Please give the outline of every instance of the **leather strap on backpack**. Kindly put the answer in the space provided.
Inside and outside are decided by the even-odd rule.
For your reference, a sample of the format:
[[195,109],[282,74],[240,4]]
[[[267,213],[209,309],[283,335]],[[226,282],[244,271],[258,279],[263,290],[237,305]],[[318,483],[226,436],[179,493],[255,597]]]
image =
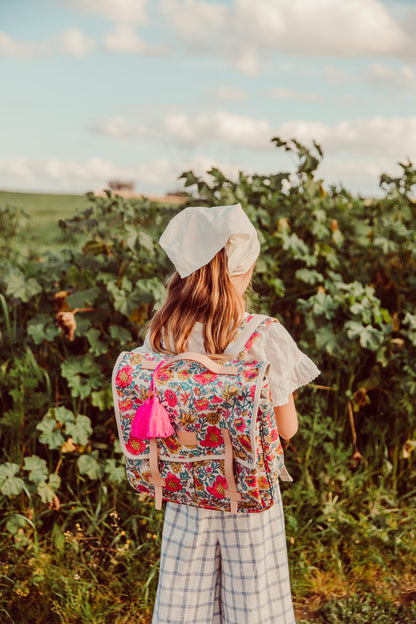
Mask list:
[[166,480],[163,478],[161,476],[158,465],[158,453],[157,440],[154,438],[149,440],[149,464],[151,475],[148,479],[149,483],[154,486],[155,490],[155,509],[159,510],[162,508],[163,488],[166,484]]
[[225,453],[224,466],[224,471],[227,484],[227,488],[225,491],[225,495],[230,499],[230,509],[231,513],[237,513],[237,504],[242,498],[241,494],[238,492],[235,480],[233,466],[233,449],[231,437],[229,430],[225,428],[221,428],[221,432],[224,440]]

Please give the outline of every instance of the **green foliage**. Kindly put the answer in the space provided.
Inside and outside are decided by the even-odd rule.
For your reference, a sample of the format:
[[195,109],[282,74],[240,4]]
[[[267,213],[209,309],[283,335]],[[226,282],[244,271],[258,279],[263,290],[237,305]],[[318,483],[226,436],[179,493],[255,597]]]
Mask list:
[[323,617],[322,624],[350,624],[350,622],[355,622],[355,624],[367,624],[370,622],[376,624],[392,624],[396,622],[402,624],[411,624],[415,621],[416,615],[416,606],[393,605],[382,598],[375,598],[369,597],[365,599],[354,597],[351,599],[343,599],[330,602],[322,608],[321,613]]
[[[235,182],[213,167],[208,181],[186,171],[182,176],[190,192],[187,205],[219,205],[240,202],[259,231],[263,251],[257,265],[250,307],[277,316],[322,370],[321,378],[299,393],[300,431],[285,453],[295,483],[284,490],[289,551],[295,595],[301,600],[311,594],[350,595],[361,585],[369,594],[375,588],[389,599],[406,589],[400,583],[414,566],[416,398],[416,205],[413,198],[416,176],[412,164],[403,164],[400,178],[381,177],[384,198],[369,200],[353,196],[342,187],[326,190],[315,174],[323,155],[319,144],[309,149],[294,140],[285,142],[276,137],[273,142],[297,158],[297,171],[266,176],[241,174]],[[159,533],[162,516],[128,489],[113,416],[110,383],[111,370],[119,351],[135,347],[144,337],[147,321],[165,294],[165,278],[173,268],[156,241],[177,208],[158,205],[146,199],[127,200],[109,193],[103,199],[87,194],[87,208],[60,223],[61,237],[67,242],[39,255],[23,243],[24,216],[8,207],[0,208],[1,239],[0,284],[0,390],[2,454],[0,469],[0,505],[7,566],[12,566],[5,579],[5,616],[20,622],[37,622],[46,616],[35,608],[48,584],[53,587],[53,622],[116,622],[109,614],[116,604],[106,597],[107,612],[94,586],[103,583],[114,582],[114,596],[130,605],[140,602],[144,618],[127,613],[119,622],[148,622],[156,580]],[[321,623],[335,624],[359,617],[353,601],[339,611],[333,602],[319,614]],[[135,589],[128,594],[117,579],[126,572]],[[55,579],[57,566],[66,570],[60,587]],[[37,613],[24,621],[24,603]],[[145,563],[139,571],[132,570],[136,557]],[[80,571],[78,583],[74,582],[71,566]],[[14,240],[6,233],[13,217]],[[73,619],[66,617],[65,604],[71,605]],[[46,549],[42,561],[39,543]],[[117,523],[110,514],[117,508]]]
[[3,203],[0,193],[0,230],[1,234],[0,241],[0,257],[12,257],[15,255],[16,247],[22,243],[23,235],[27,233],[27,226],[28,216],[22,208],[15,207],[7,203]]

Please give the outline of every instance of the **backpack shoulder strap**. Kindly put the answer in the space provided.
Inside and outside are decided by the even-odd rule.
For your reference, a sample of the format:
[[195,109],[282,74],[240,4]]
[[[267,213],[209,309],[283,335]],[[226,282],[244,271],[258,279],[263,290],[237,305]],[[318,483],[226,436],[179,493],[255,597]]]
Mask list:
[[247,351],[252,344],[248,345],[253,335],[262,323],[268,320],[267,326],[273,322],[278,322],[277,319],[274,319],[265,315],[257,314],[249,316],[247,320],[245,320],[243,328],[236,340],[228,346],[225,352],[226,353],[234,358],[238,358],[239,354],[244,351]]

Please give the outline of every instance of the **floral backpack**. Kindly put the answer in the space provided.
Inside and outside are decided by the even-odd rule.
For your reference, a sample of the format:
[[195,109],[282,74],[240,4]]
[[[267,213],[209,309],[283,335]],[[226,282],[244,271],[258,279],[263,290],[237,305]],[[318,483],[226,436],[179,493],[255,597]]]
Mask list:
[[129,482],[138,491],[155,497],[155,508],[160,509],[163,500],[210,509],[246,513],[263,511],[273,505],[278,476],[285,481],[292,481],[284,465],[283,449],[279,437],[267,377],[269,362],[247,359],[247,353],[255,340],[265,328],[277,320],[261,315],[253,315],[246,318],[237,338],[226,350],[226,359],[220,363],[198,353],[184,353],[174,356],[140,350],[121,353],[114,367],[112,381],[115,411],[121,446],[126,459],[126,471]]

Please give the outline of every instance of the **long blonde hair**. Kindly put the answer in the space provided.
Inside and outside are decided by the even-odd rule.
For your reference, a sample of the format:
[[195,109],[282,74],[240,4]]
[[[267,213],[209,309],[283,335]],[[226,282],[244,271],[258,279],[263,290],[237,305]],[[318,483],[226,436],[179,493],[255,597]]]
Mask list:
[[201,322],[203,326],[203,337],[205,351],[210,354],[223,354],[227,346],[233,339],[242,320],[245,309],[244,297],[234,285],[228,272],[226,251],[222,248],[208,264],[182,279],[177,272],[169,280],[166,300],[150,322],[150,343],[153,351],[165,353],[184,353],[187,349],[187,344],[196,322]]

